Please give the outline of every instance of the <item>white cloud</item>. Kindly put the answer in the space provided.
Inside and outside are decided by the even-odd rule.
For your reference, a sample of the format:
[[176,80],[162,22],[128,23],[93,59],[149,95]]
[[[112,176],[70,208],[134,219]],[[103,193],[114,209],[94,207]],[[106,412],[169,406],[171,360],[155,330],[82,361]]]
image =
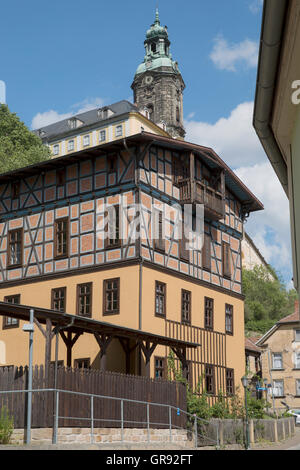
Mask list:
[[263,4],[263,0],[252,0],[253,1],[249,4],[249,8],[250,10],[253,14],[257,14],[261,9]]
[[226,162],[230,167],[239,167],[257,163],[263,160],[267,161],[260,143],[252,126],[253,108],[253,102],[244,102],[239,105],[232,111],[228,117],[223,117],[213,124],[189,119],[185,120],[186,136],[186,140],[213,148]]
[[71,106],[72,111],[65,113],[60,113],[54,110],[50,110],[40,113],[38,113],[33,117],[31,125],[32,129],[38,129],[59,121],[66,119],[77,114],[79,114],[104,105],[104,100],[98,97],[94,98],[86,99],[82,101]]
[[213,62],[218,69],[230,71],[235,72],[237,64],[244,64],[248,68],[253,68],[257,66],[258,58],[258,42],[247,39],[239,43],[228,44],[228,41],[221,36],[218,36],[214,41],[215,43],[212,51],[210,57]]
[[253,111],[253,102],[246,102],[239,105],[230,113],[229,117],[219,119],[216,123],[212,124],[193,120],[186,120],[185,124],[187,133],[186,140],[213,148],[216,152],[235,172],[244,183],[264,205],[265,210],[251,213],[245,225],[245,229],[252,238],[266,260],[276,269],[281,272],[289,284],[292,274],[292,266],[290,242],[290,225],[288,200],[264,152],[252,125]]

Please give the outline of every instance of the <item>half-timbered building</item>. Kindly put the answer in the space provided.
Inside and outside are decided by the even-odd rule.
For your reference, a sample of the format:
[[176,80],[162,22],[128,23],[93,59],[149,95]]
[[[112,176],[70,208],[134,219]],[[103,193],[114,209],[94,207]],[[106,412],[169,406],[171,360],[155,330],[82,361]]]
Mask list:
[[[34,363],[41,363],[55,360],[55,348],[51,348],[52,328],[59,315],[72,315],[82,322],[86,319],[95,321],[95,335],[67,334],[67,329],[60,334],[58,360],[66,365],[99,368],[134,374],[167,375],[167,359],[171,350],[176,351],[175,364],[181,363],[194,387],[200,382],[212,397],[221,391],[230,393],[234,382],[239,382],[245,368],[244,337],[244,304],[241,282],[241,244],[244,220],[252,212],[264,207],[212,149],[150,133],[143,132],[132,136],[1,175],[0,182],[0,301],[52,311],[45,328],[39,325],[34,334]],[[28,338],[21,328],[25,318],[11,304],[7,316],[1,303],[3,319],[0,335],[0,366],[21,365],[27,362]],[[190,248],[175,233],[175,208],[187,203],[193,208],[198,204],[204,208],[203,246]],[[154,335],[151,341],[140,342],[143,334]],[[122,330],[131,329],[130,335],[119,335]],[[176,350],[176,341],[185,343]]]

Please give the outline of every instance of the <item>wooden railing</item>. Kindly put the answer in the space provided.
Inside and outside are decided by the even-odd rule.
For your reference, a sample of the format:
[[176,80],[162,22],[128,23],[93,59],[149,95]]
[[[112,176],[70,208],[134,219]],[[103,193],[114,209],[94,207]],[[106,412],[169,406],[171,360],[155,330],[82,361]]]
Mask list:
[[213,189],[198,181],[192,183],[190,179],[186,179],[179,182],[180,196],[180,202],[183,204],[193,203],[204,204],[205,208],[205,213],[207,216],[211,216],[211,218],[220,219],[224,216],[224,204],[223,200],[222,193]]

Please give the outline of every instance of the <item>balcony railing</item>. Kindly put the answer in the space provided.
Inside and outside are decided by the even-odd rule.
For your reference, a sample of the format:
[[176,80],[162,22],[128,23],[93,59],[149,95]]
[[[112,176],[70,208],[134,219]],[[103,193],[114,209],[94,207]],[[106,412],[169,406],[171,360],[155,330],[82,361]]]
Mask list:
[[180,200],[181,204],[204,204],[205,216],[212,219],[218,220],[224,218],[224,203],[222,193],[198,181],[194,181],[193,184],[190,179],[185,179],[178,183],[180,191]]

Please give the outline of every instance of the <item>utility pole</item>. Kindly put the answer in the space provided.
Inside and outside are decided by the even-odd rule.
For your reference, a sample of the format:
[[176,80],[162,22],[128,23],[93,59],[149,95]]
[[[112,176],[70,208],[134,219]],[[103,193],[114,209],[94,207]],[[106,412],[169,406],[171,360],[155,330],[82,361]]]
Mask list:
[[274,385],[272,377],[271,366],[270,349],[268,349],[268,363],[269,373],[271,381],[272,392],[272,396],[273,412],[277,415],[275,408],[274,391]]

